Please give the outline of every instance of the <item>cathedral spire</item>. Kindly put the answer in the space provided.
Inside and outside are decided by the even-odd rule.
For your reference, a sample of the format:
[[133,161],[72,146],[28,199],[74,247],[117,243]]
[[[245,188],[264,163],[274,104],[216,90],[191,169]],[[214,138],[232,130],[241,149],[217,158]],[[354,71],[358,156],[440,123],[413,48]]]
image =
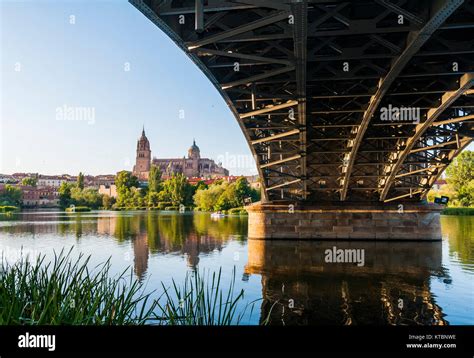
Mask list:
[[142,136],[145,136],[145,132],[144,125],[143,123],[142,134]]

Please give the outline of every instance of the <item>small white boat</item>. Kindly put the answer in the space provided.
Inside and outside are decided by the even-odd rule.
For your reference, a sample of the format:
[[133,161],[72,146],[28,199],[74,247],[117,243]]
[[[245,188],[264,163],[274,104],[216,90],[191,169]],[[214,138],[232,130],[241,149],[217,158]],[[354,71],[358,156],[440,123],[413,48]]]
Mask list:
[[211,213],[211,218],[216,219],[225,217],[225,214],[224,214],[220,212],[213,212],[215,213]]

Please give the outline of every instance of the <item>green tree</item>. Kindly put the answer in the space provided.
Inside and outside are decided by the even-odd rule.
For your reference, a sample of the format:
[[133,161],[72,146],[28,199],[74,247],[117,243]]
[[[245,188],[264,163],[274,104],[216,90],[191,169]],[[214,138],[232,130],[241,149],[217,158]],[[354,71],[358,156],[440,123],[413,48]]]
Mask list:
[[84,190],[84,176],[82,172],[81,171],[78,175],[77,182],[77,187],[82,190],[83,188]]
[[117,190],[129,189],[129,190],[133,187],[139,188],[138,187],[139,185],[137,177],[132,175],[132,173],[127,171],[121,171],[116,175],[115,180],[115,184],[117,188]]
[[194,196],[194,203],[196,207],[200,210],[206,211],[210,211],[214,210],[216,204],[222,194],[225,190],[225,184],[213,184],[207,189],[198,189]]
[[37,179],[32,177],[27,177],[22,179],[21,184],[25,186],[36,186],[37,184]]
[[131,203],[132,194],[131,192],[132,188],[138,188],[139,184],[138,182],[138,178],[127,171],[121,171],[116,175],[115,179],[115,183],[117,190],[117,206],[122,207],[128,207],[127,203]]
[[229,183],[222,181],[216,181],[206,189],[197,189],[194,198],[194,203],[199,210],[209,211],[214,210],[226,210],[244,206],[246,198],[251,198],[253,203],[254,202],[259,200],[259,195],[258,191],[250,187],[246,179],[242,177],[233,183]]
[[470,181],[474,180],[474,151],[464,151],[456,157],[446,170],[448,183],[452,184],[455,190],[459,190],[463,186],[468,185]]
[[174,173],[171,178],[165,181],[163,185],[163,189],[168,194],[171,201],[174,205],[187,204],[184,202],[186,195],[186,191],[190,189],[188,189],[189,184],[186,177],[181,173]]
[[150,192],[159,192],[161,189],[161,182],[162,174],[158,166],[152,164],[150,170],[149,174],[148,187]]
[[99,194],[98,190],[93,188],[87,188],[82,190],[76,186],[72,186],[70,190],[70,198],[69,205],[73,204],[77,206],[85,206],[96,209],[102,206],[103,202],[103,195]]
[[208,186],[204,181],[200,180],[196,185],[196,191],[199,190],[203,190],[208,189]]
[[103,200],[102,196],[104,195],[99,194],[98,190],[93,188],[88,188],[83,190],[82,191],[82,198],[84,205],[96,209],[100,207],[102,204]]
[[61,207],[67,207],[72,203],[71,194],[71,190],[73,186],[72,184],[66,182],[62,182],[60,188],[58,189],[60,204]]
[[158,207],[160,201],[160,197],[159,193],[153,191],[149,191],[147,199],[147,206],[150,207]]
[[473,207],[474,205],[474,180],[469,181],[466,185],[461,186],[457,193],[457,200],[459,201],[459,205],[466,207]]
[[105,209],[111,209],[115,202],[115,199],[112,197],[106,194],[102,196],[102,207]]
[[244,205],[245,203],[245,199],[247,198],[251,198],[252,202],[258,201],[259,199],[259,193],[256,189],[251,188],[246,178],[242,177],[241,177],[236,180],[235,185],[235,197],[237,204],[239,207]]
[[0,193],[0,205],[8,205],[19,206],[21,203],[22,196],[22,192],[20,188],[7,184],[4,189]]
[[136,208],[140,208],[145,206],[145,198],[142,196],[141,191],[140,189],[134,188],[132,190],[132,197],[131,206]]
[[235,183],[231,183],[233,184],[224,185],[225,189],[224,190],[219,197],[213,207],[214,210],[226,210],[230,209],[234,207],[239,207],[240,205],[237,199],[236,187]]
[[474,206],[474,152],[470,151],[464,151],[454,159],[447,169],[447,181],[452,186],[456,193],[456,198],[460,206]]

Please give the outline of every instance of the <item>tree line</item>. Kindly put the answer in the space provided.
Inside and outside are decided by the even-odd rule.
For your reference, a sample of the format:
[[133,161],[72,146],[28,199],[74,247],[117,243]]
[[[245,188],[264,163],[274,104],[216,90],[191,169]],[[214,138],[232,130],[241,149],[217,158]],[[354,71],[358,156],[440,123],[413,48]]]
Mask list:
[[162,174],[157,166],[152,165],[149,173],[148,186],[140,187],[138,179],[129,172],[123,171],[117,174],[115,182],[117,190],[117,200],[113,207],[126,209],[133,208],[143,208],[177,210],[181,208],[209,211],[218,210],[226,210],[243,207],[246,201],[259,201],[259,194],[257,190],[251,188],[247,180],[243,177],[239,178],[233,183],[226,182],[221,179],[208,186],[202,180],[194,185],[190,184],[184,174],[180,173],[175,173],[169,178],[165,180],[162,179]]

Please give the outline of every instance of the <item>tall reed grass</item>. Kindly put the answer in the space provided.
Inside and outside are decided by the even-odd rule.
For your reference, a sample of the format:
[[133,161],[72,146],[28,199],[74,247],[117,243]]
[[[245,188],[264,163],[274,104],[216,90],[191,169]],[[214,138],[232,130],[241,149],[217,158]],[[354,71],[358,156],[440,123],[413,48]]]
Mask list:
[[[145,294],[146,286],[134,278],[132,269],[128,268],[118,275],[112,276],[110,260],[89,270],[91,258],[81,254],[75,259],[71,257],[72,248],[67,252],[55,253],[52,261],[47,262],[44,255],[32,260],[25,256],[15,263],[9,265],[2,256],[0,268],[0,325],[140,325],[147,324],[170,325],[223,325],[240,324],[246,313],[252,315],[255,301],[248,303],[242,307],[244,291],[235,291],[235,268],[229,285],[225,290],[221,286],[222,274],[221,270],[206,277],[198,272],[187,275],[183,285],[178,285],[173,279],[171,287],[167,287],[162,283],[163,292],[159,296],[155,290]],[[157,294],[158,298],[153,300],[152,296]]]
[[0,284],[0,324],[56,325],[60,324],[93,325],[112,325],[143,324],[151,314],[157,303],[153,303],[146,309],[151,294],[143,294],[143,285],[133,278],[131,270],[127,269],[115,277],[111,277],[110,272],[111,265],[110,260],[90,270],[89,265],[90,257],[85,257],[81,253],[75,260],[71,256],[72,249],[67,252],[63,250],[58,254],[54,253],[54,261],[45,262],[45,255],[41,256],[32,261],[27,257],[22,257],[17,263],[10,265],[2,258]]
[[242,308],[240,304],[244,297],[244,289],[236,292],[235,287],[235,281],[236,273],[234,268],[229,286],[225,289],[221,289],[222,271],[220,268],[218,272],[208,273],[207,277],[198,272],[186,276],[184,283],[185,284],[179,287],[173,279],[171,287],[166,287],[162,284],[164,292],[162,296],[164,304],[161,299],[157,302],[159,314],[155,318],[171,325],[239,325],[247,312],[251,318],[256,301],[249,302]]

